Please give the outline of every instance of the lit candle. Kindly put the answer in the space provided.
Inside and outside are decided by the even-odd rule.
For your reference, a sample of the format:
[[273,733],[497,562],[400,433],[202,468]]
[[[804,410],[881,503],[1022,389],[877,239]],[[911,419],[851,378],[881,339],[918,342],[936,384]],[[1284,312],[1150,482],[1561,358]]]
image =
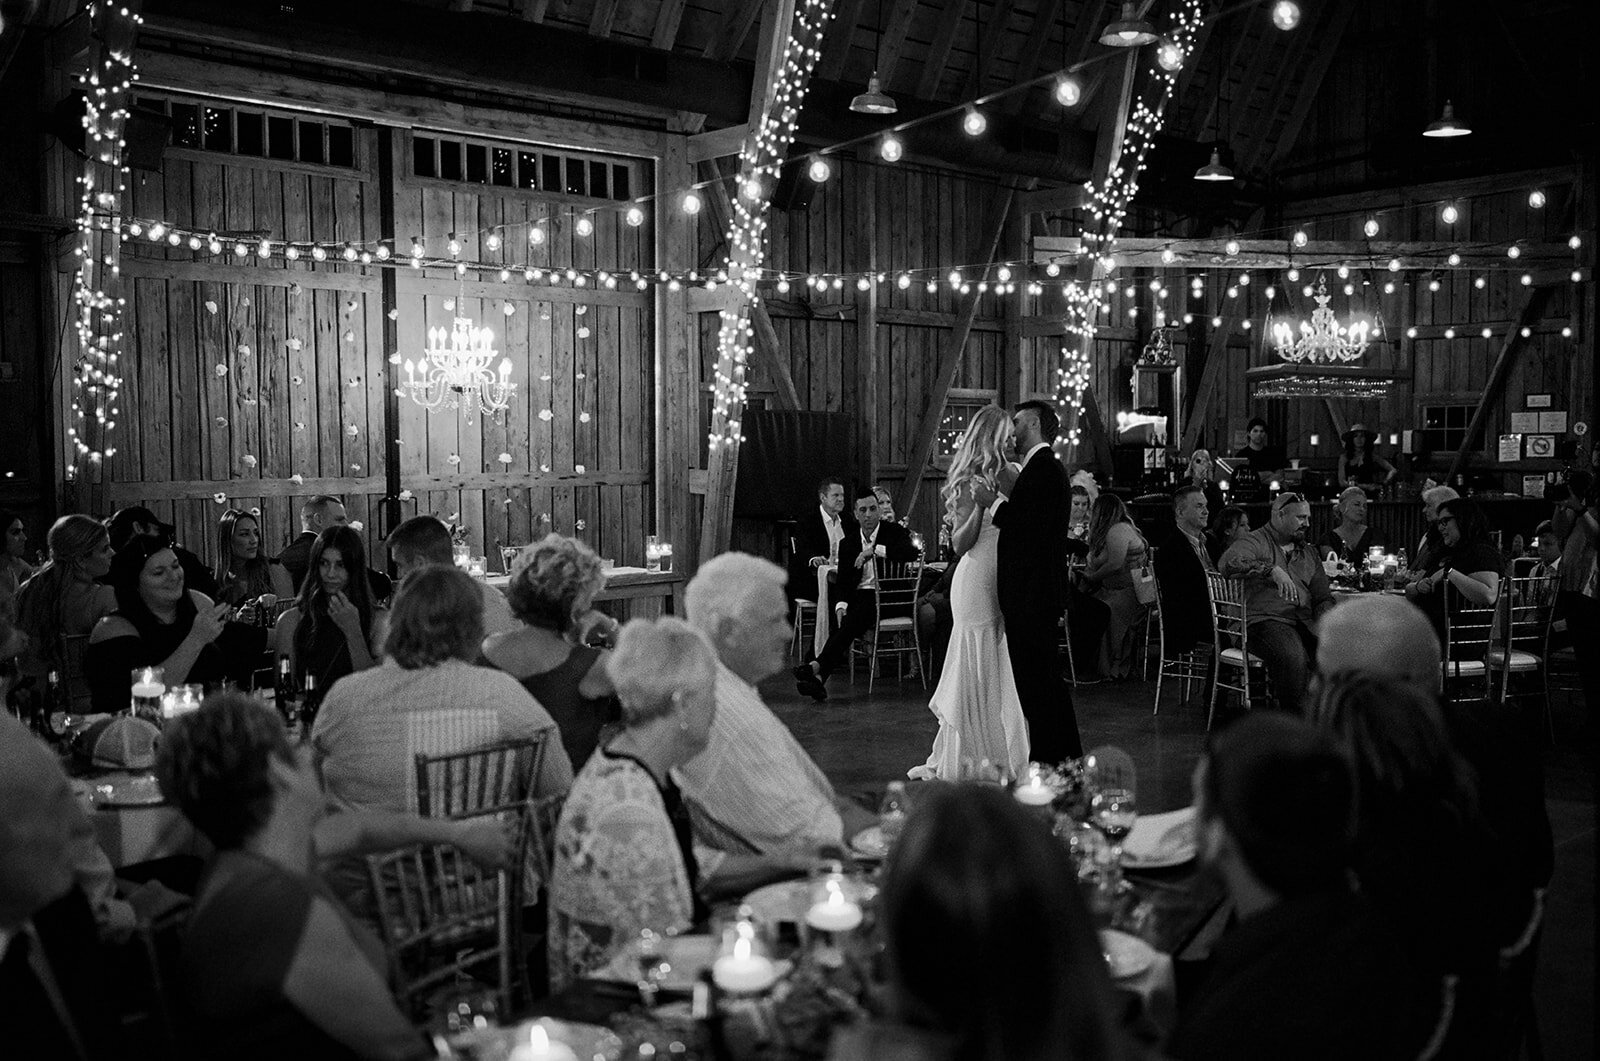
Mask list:
[[541,1024],[535,1023],[530,1028],[527,1042],[518,1044],[510,1054],[509,1061],[577,1061],[577,1056],[574,1051],[562,1042],[550,1039],[547,1031]]
[[763,990],[776,980],[776,969],[770,958],[754,953],[751,939],[742,935],[734,943],[731,953],[718,958],[713,964],[712,973],[715,984],[723,990],[736,993],[755,993]]
[[1043,806],[1049,804],[1054,798],[1054,793],[1044,783],[1041,777],[1033,776],[1025,783],[1017,787],[1014,792],[1014,796],[1018,802],[1031,806]]
[[812,905],[805,917],[807,924],[813,928],[828,932],[847,932],[858,926],[864,917],[860,905],[846,897],[838,882],[830,880],[827,884],[827,893],[824,899]]

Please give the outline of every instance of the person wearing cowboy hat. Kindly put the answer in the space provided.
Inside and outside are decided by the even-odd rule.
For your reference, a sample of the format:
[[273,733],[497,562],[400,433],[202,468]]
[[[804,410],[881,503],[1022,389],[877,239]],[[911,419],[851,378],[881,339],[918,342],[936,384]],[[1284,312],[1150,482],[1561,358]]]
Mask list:
[[1364,486],[1391,482],[1398,473],[1393,465],[1373,451],[1378,434],[1361,423],[1353,424],[1343,435],[1344,450],[1339,459],[1338,479],[1341,486]]

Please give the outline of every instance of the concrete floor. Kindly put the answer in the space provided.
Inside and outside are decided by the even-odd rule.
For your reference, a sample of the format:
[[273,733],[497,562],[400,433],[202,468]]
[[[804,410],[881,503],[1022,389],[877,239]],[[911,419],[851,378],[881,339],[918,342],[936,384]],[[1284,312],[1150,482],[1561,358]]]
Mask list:
[[[1577,739],[1583,711],[1581,698],[1558,693],[1555,700],[1556,744],[1546,752],[1547,801],[1556,843],[1556,859],[1536,986],[1537,1020],[1546,1058],[1595,1058],[1596,835],[1596,759],[1594,742]],[[853,686],[840,674],[829,683],[830,700],[818,705],[799,695],[787,673],[762,685],[768,703],[792,730],[840,792],[875,801],[888,780],[904,777],[907,769],[926,760],[937,726],[927,707],[927,694],[915,679],[879,681],[872,696],[867,695],[864,667]],[[1138,770],[1141,809],[1154,813],[1191,804],[1190,778],[1205,737],[1205,709],[1198,692],[1188,704],[1176,704],[1176,684],[1168,680],[1159,717],[1151,714],[1154,684],[1139,681],[1078,687],[1074,699],[1085,746],[1113,744],[1132,754]]]

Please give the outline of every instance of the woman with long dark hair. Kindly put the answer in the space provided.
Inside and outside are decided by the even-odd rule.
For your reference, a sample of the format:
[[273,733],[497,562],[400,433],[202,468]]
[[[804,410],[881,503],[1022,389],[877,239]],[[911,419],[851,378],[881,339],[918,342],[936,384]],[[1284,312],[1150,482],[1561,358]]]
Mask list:
[[835,1039],[834,1061],[877,1058],[1117,1061],[1135,1052],[1116,1024],[1119,1008],[1090,916],[1081,899],[1070,858],[1039,821],[1002,790],[990,786],[948,785],[925,788],[890,858],[879,906],[891,1010],[889,1021],[850,1029]]
[[57,520],[48,533],[50,560],[24,584],[18,595],[18,626],[30,639],[29,648],[22,661],[22,672],[38,676],[63,665],[63,637],[88,634],[99,620],[115,611],[118,605],[112,588],[98,582],[110,572],[114,555],[105,526],[86,515],[67,515]]
[[35,573],[35,568],[27,559],[27,546],[28,538],[26,525],[20,516],[8,511],[0,510],[0,603],[12,601],[18,588]]
[[216,566],[213,573],[219,588],[218,601],[236,606],[265,597],[272,598],[267,603],[294,597],[293,583],[287,569],[263,554],[259,519],[252,513],[230,508],[219,519]]
[[1130,676],[1134,657],[1134,643],[1138,625],[1144,618],[1146,605],[1139,603],[1134,585],[1134,573],[1144,566],[1148,549],[1123,501],[1113,494],[1104,493],[1095,501],[1092,511],[1089,537],[1090,555],[1082,577],[1095,588],[1092,594],[1110,610],[1101,661],[1102,677],[1120,680]]
[[284,612],[273,631],[276,656],[290,660],[298,684],[303,686],[306,675],[312,676],[323,695],[338,678],[373,666],[381,656],[386,612],[373,602],[366,572],[365,551],[358,532],[343,524],[326,527],[312,544],[307,575],[295,606]]
[[1376,454],[1374,447],[1378,434],[1360,423],[1351,426],[1344,436],[1344,448],[1339,459],[1338,482],[1344,486],[1371,485],[1391,482],[1398,472],[1391,463]]
[[130,674],[136,667],[162,666],[166,685],[219,683],[229,676],[228,658],[217,644],[231,611],[227,605],[214,604],[205,594],[186,589],[180,561],[164,537],[134,536],[117,552],[109,571],[118,609],[98,622],[93,629],[85,655],[84,668],[96,712],[116,712],[129,707]]

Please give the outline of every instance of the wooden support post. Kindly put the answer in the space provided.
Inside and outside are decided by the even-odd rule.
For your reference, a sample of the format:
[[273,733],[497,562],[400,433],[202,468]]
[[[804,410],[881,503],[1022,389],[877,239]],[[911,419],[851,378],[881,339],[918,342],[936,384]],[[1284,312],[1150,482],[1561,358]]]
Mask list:
[[1195,391],[1193,407],[1184,429],[1180,445],[1183,453],[1192,452],[1199,433],[1209,415],[1218,380],[1226,370],[1226,355],[1233,322],[1231,318],[1224,318],[1222,326],[1212,331],[1199,384]]
[[[1001,302],[1005,329],[1000,361],[998,399],[1002,407],[1010,408],[1031,391],[1028,368],[1031,359],[1023,356],[1024,334],[1023,325],[1028,303],[1027,282],[1024,278],[1016,292]],[[1026,259],[1030,236],[1032,215],[1021,210],[1013,210],[1007,220],[1005,237],[1006,257],[1014,262]]]
[[1348,429],[1344,417],[1334,405],[1330,398],[1323,398],[1322,403],[1336,438],[1341,440]]
[[1497,400],[1524,344],[1520,331],[1525,327],[1530,327],[1539,320],[1553,293],[1553,289],[1545,285],[1539,285],[1530,289],[1525,297],[1517,318],[1507,332],[1482,394],[1474,411],[1461,446],[1452,463],[1447,476],[1452,480],[1464,470],[1470,452],[1478,446],[1483,436],[1491,408]]
[[[752,89],[747,121],[752,140],[751,148],[742,153],[744,157],[755,157],[754,138],[759,133],[771,107],[786,44],[794,22],[795,0],[778,0],[763,7]],[[731,535],[739,447],[736,439],[711,446],[707,471],[707,483],[698,554],[701,561],[709,560],[727,548]],[[759,265],[760,247],[731,247],[729,257],[731,270],[742,270]],[[726,379],[742,379],[747,367],[737,364],[731,348],[718,350],[717,372]],[[731,421],[742,416],[742,407],[729,409],[729,417],[713,409],[711,432],[720,439]],[[805,85],[803,81],[796,85],[796,107],[803,98]],[[749,162],[740,170],[740,183],[748,174]]]
[[[682,543],[677,550],[691,565],[694,560],[689,548],[691,522],[689,476],[696,461],[699,412],[697,336],[692,328],[686,290],[671,291],[665,283],[654,286],[655,362],[654,532],[669,542]],[[658,269],[680,272],[694,266],[692,219],[678,209],[658,211],[655,216],[655,262]],[[660,203],[668,194],[693,183],[685,136],[669,136],[656,168],[655,192]]]
[[[876,280],[880,258],[877,234],[877,167],[864,160],[854,167],[857,177],[854,189],[855,265],[867,273],[870,281],[864,291],[858,288],[856,295],[855,423],[856,467],[860,483],[871,484],[876,482],[877,431],[881,420],[877,406],[879,369],[878,348],[878,284]],[[863,151],[863,159],[870,158],[870,152]]]
[[[903,516],[909,516],[918,493],[923,474],[932,455],[947,396],[952,385],[976,314],[980,295],[975,290],[964,297],[955,323],[947,337],[932,379],[931,389],[908,454],[905,476],[895,500],[895,511]],[[994,260],[1006,220],[1016,195],[1016,188],[1009,188],[999,202],[986,230],[986,240],[980,261],[986,264]]]

